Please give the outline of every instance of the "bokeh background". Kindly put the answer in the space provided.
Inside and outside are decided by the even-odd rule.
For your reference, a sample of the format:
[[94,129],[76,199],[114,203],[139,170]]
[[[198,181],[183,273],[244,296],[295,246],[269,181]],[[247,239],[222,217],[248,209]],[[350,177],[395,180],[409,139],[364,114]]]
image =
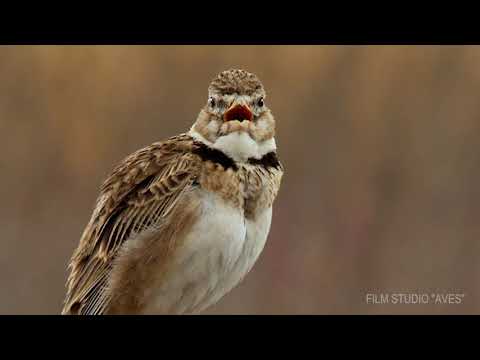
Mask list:
[[[277,119],[277,142],[286,173],[275,207],[271,234],[261,257],[246,280],[206,313],[213,314],[469,314],[480,312],[480,190],[480,47],[463,46],[5,46],[0,48],[0,176],[0,314],[59,314],[64,296],[67,263],[91,214],[101,182],[119,160],[140,147],[187,130],[206,101],[209,81],[220,71],[233,67],[244,68],[260,76],[268,92],[267,102]],[[366,293],[465,294],[461,304],[377,305],[366,302]]]

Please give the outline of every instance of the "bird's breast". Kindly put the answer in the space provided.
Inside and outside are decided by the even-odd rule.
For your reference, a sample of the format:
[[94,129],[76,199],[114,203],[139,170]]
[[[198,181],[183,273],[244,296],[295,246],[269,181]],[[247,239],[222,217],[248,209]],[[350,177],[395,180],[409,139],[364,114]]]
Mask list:
[[242,280],[252,267],[264,247],[271,223],[271,208],[263,210],[254,220],[245,218],[244,210],[233,205],[214,192],[199,189],[198,194],[201,205],[201,210],[198,218],[182,243],[176,250],[169,269],[170,274],[157,290],[151,304],[145,312],[157,312],[160,308],[163,312],[174,313],[195,313],[201,311],[216,302]]

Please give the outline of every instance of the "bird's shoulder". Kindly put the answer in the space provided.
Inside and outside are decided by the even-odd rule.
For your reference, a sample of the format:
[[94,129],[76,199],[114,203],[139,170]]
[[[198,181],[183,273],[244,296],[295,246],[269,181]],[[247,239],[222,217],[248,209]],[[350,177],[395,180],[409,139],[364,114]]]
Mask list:
[[162,141],[153,143],[134,152],[122,160],[111,172],[100,187],[100,192],[92,218],[93,223],[102,224],[120,205],[127,206],[144,206],[153,201],[160,200],[169,194],[178,190],[179,186],[198,175],[199,167],[199,158],[193,154],[194,142],[188,134],[181,134]]
[[186,134],[181,134],[161,142],[157,142],[136,151],[125,158],[116,166],[102,184],[91,218],[70,261],[70,274],[67,285],[66,312],[75,304],[80,308],[89,306],[96,311],[102,311],[101,297],[94,300],[89,298],[101,292],[100,288],[104,286],[114,258],[124,243],[132,234],[139,233],[155,224],[161,218],[166,218],[183,194],[189,189],[198,176],[202,158],[194,153],[195,146],[193,138]]

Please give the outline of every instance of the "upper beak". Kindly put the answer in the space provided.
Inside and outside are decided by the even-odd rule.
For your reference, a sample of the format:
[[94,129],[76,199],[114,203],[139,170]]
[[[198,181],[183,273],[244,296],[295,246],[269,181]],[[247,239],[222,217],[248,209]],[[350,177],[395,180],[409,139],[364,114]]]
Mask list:
[[238,120],[240,121],[247,120],[252,121],[253,119],[253,114],[249,107],[246,105],[238,104],[234,104],[225,112],[224,117],[224,121]]

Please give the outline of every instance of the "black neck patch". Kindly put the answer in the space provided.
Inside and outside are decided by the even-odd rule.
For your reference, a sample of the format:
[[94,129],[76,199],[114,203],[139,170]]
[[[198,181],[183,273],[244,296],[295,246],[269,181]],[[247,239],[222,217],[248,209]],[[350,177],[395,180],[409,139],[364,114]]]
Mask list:
[[276,169],[282,168],[281,167],[281,165],[275,152],[274,153],[273,151],[266,154],[260,159],[250,158],[248,159],[248,163],[252,165],[262,166],[267,169],[272,167]]
[[200,142],[195,142],[196,146],[194,148],[192,152],[197,155],[201,157],[203,161],[211,161],[214,163],[219,164],[225,169],[231,168],[237,172],[238,168],[233,159],[232,159],[221,151],[210,147]]

